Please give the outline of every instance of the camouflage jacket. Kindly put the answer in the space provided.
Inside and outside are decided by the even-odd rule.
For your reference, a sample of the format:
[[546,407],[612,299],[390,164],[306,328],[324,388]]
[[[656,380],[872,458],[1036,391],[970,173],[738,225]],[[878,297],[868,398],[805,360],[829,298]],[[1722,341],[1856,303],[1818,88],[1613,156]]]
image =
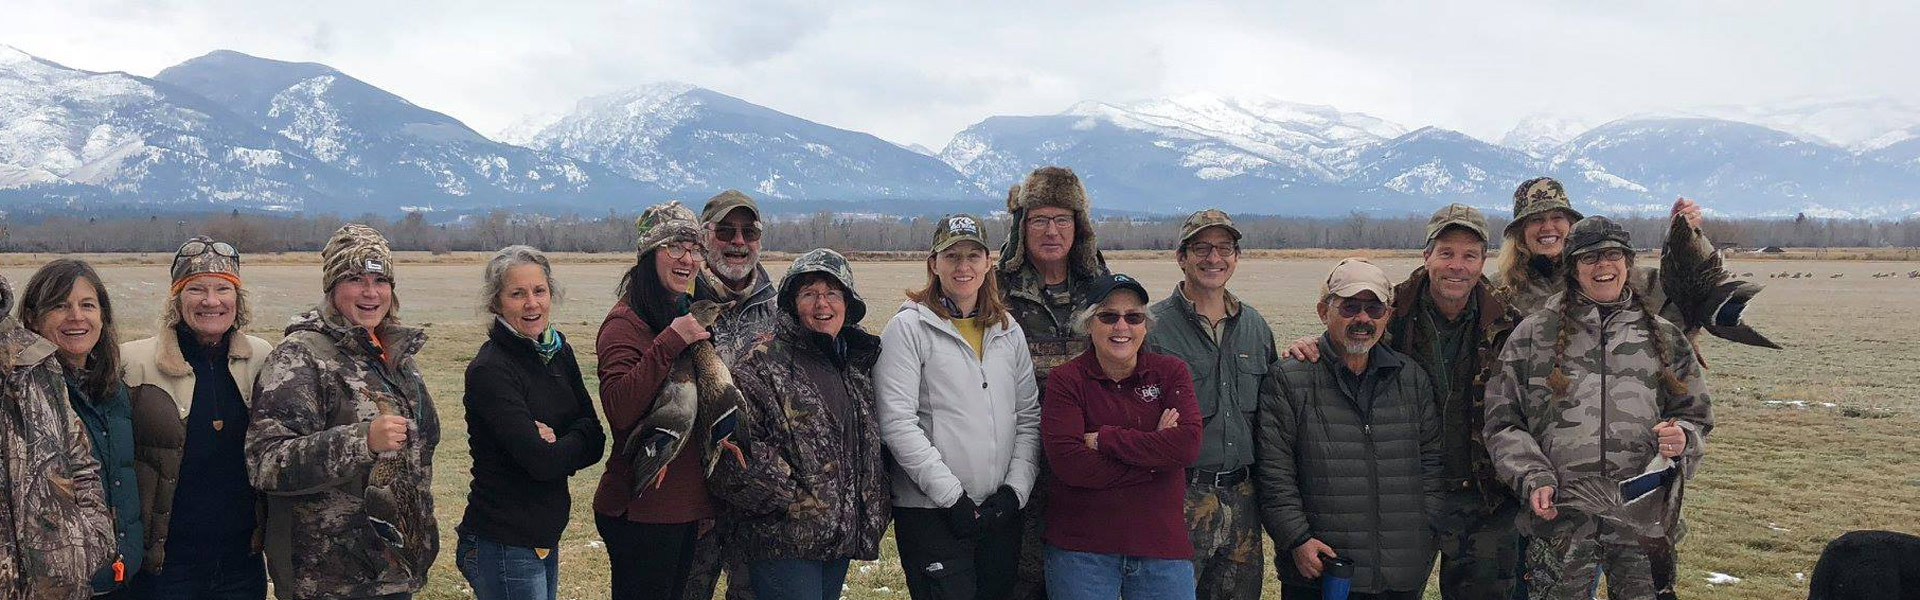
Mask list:
[[113,562],[116,556],[113,517],[105,501],[100,465],[94,457],[81,421],[69,406],[62,368],[54,356],[54,345],[20,326],[9,313],[11,293],[0,278],[0,434],[0,481],[6,482],[0,496],[0,600],[79,600],[92,596],[89,578],[100,568]]
[[[1651,323],[1667,332],[1669,367],[1691,393],[1676,398],[1661,392],[1658,380],[1660,368],[1649,331],[1641,322],[1641,309],[1630,304],[1603,318],[1600,306],[1583,301],[1573,309],[1577,321],[1560,365],[1568,381],[1566,398],[1556,398],[1548,380],[1555,367],[1554,348],[1561,317],[1557,311],[1542,311],[1524,319],[1511,334],[1486,389],[1484,438],[1500,480],[1524,498],[1541,486],[1563,487],[1581,477],[1597,476],[1619,481],[1641,474],[1658,453],[1654,424],[1673,417],[1688,434],[1687,450],[1681,461],[1689,477],[1702,456],[1704,439],[1713,424],[1708,393],[1692,348],[1675,325],[1657,316]],[[1520,528],[1529,535],[1558,537],[1590,522],[1562,510],[1560,518],[1548,523],[1528,512],[1523,515]],[[1620,536],[1612,541],[1627,543],[1632,539]],[[1610,536],[1630,533],[1609,529]],[[1547,305],[1558,306],[1557,295]]]
[[1079,279],[1069,279],[1069,291],[1063,295],[1050,295],[1039,272],[1028,265],[1012,273],[998,272],[999,282],[1009,313],[1026,334],[1036,373],[1036,386],[1045,390],[1046,376],[1053,368],[1078,356],[1090,347],[1087,339],[1073,331],[1072,323],[1059,315],[1072,313],[1085,300],[1085,292],[1077,282],[1106,274],[1106,266],[1101,261],[1099,273],[1084,275]]
[[[1471,324],[1472,353],[1452,366],[1454,370],[1448,379],[1459,393],[1436,389],[1435,400],[1454,404],[1438,406],[1442,427],[1442,444],[1447,462],[1444,472],[1450,490],[1472,490],[1482,495],[1485,510],[1496,509],[1508,492],[1495,478],[1495,471],[1483,440],[1485,384],[1496,366],[1499,352],[1521,316],[1491,293],[1491,283],[1484,276],[1468,301],[1476,307],[1476,322]],[[1417,320],[1426,318],[1424,305],[1429,301],[1429,278],[1425,267],[1420,267],[1394,289],[1393,316],[1389,323],[1386,341],[1390,348],[1410,357],[1430,374],[1430,381],[1442,381],[1432,373],[1439,365],[1425,363],[1430,354],[1421,348],[1431,343],[1416,325]]]
[[693,301],[708,300],[721,303],[737,302],[719,316],[709,330],[722,361],[729,365],[737,364],[751,349],[772,340],[777,318],[777,293],[764,267],[755,266],[753,287],[743,294],[724,287],[709,270],[703,270],[694,283]]
[[[880,351],[878,338],[850,324],[841,332],[846,360],[840,364],[821,352],[808,330],[789,314],[778,316],[775,339],[754,349],[733,369],[737,386],[746,398],[750,446],[745,468],[730,460],[721,460],[708,486],[725,507],[726,546],[747,561],[778,559],[827,560],[843,558],[875,560],[890,517],[890,487],[876,415],[876,398],[871,373]],[[823,387],[841,387],[854,423],[830,410]],[[839,373],[840,379],[819,380],[822,373]]]
[[[359,598],[421,590],[437,551],[438,537],[431,496],[432,458],[440,437],[438,416],[413,358],[426,341],[424,332],[389,320],[378,328],[378,346],[365,328],[348,325],[328,304],[299,316],[286,329],[286,337],[269,355],[257,379],[245,451],[252,484],[267,497],[266,554],[279,598]],[[399,451],[376,454],[367,445],[368,422],[381,414],[396,414],[412,421],[406,445]]]

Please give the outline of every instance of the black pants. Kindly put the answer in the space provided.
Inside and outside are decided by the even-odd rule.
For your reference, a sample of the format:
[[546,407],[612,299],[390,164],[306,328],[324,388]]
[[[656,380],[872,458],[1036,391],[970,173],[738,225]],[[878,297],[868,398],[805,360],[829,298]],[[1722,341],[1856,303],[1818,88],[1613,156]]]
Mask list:
[[261,554],[251,554],[225,559],[213,559],[190,563],[180,560],[169,560],[159,574],[143,571],[133,576],[131,585],[122,592],[131,591],[128,595],[118,597],[148,600],[261,600],[267,597],[268,579]]
[[[1371,594],[1358,592],[1351,592],[1348,596],[1348,600],[1421,600],[1424,590],[1412,590],[1410,591],[1391,591]],[[1293,585],[1282,583],[1281,600],[1321,600],[1321,590],[1315,587]]]
[[1021,519],[1018,513],[985,523],[981,535],[974,539],[959,539],[954,536],[941,509],[897,508],[893,510],[895,540],[911,597],[915,600],[996,600],[1005,597],[1012,588],[1017,575],[1021,534]]
[[609,556],[612,599],[617,600],[683,600],[686,584],[695,561],[695,545],[698,535],[698,523],[664,524],[641,523],[595,513],[595,522]]

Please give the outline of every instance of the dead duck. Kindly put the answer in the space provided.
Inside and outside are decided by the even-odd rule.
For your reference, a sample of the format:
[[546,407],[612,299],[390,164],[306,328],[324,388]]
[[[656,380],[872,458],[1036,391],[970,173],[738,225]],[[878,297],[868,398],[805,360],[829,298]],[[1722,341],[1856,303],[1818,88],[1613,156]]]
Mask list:
[[[633,472],[642,494],[646,489],[658,488],[665,480],[668,465],[687,446],[689,438],[697,438],[705,474],[710,474],[723,453],[731,455],[744,465],[743,434],[738,431],[739,408],[744,400],[710,338],[692,343],[675,359],[651,411],[634,429],[626,441],[625,450],[632,456]],[[733,305],[701,300],[691,304],[690,312],[703,327],[711,327],[720,314]]]

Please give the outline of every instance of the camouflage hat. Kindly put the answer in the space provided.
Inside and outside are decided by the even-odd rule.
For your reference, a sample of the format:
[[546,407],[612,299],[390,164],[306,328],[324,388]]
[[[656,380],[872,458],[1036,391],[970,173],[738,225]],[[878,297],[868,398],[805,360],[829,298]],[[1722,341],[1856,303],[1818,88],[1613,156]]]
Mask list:
[[323,289],[331,291],[338,282],[352,276],[363,274],[383,274],[390,280],[395,280],[391,249],[386,239],[376,230],[368,226],[359,224],[347,224],[337,230],[322,249],[321,253],[323,264]]
[[1583,219],[1573,225],[1563,249],[1562,260],[1569,260],[1579,255],[1608,248],[1621,248],[1630,254],[1633,252],[1629,232],[1622,226],[1603,216],[1596,216]]
[[1233,223],[1227,213],[1219,209],[1211,208],[1193,213],[1184,223],[1182,227],[1180,241],[1185,243],[1208,227],[1219,227],[1225,230],[1236,242],[1242,238],[1242,234]]
[[1581,213],[1572,209],[1564,188],[1558,181],[1548,177],[1537,177],[1523,182],[1514,193],[1513,217],[1504,230],[1510,234],[1522,226],[1527,219],[1535,215],[1554,210],[1562,210],[1568,213],[1570,220],[1577,221],[1583,218]]
[[937,254],[958,243],[968,241],[979,243],[983,248],[987,247],[980,220],[969,214],[961,213],[944,217],[938,221],[934,238],[930,251]]
[[1332,269],[1322,287],[1320,297],[1324,299],[1329,294],[1345,298],[1353,297],[1362,292],[1372,291],[1381,302],[1391,304],[1393,283],[1379,267],[1362,258],[1350,257],[1343,260]]
[[676,201],[670,201],[648,207],[636,220],[635,224],[637,236],[636,253],[642,255],[667,243],[683,241],[692,242],[700,242],[702,229],[691,210]]
[[207,236],[202,235],[193,237],[179,247],[173,259],[170,274],[173,282],[178,283],[190,278],[205,274],[221,274],[237,278],[240,259],[238,251],[231,245],[225,242],[218,242]]
[[752,198],[737,190],[729,189],[707,200],[700,215],[701,224],[717,224],[735,209],[744,208],[752,213],[752,219],[757,222],[761,219],[756,203]]
[[1479,210],[1465,204],[1455,203],[1441,208],[1431,216],[1426,229],[1426,242],[1431,243],[1450,227],[1457,227],[1465,229],[1479,236],[1483,242],[1488,240],[1487,224],[1486,220]]
[[855,287],[850,263],[842,254],[826,248],[818,248],[810,251],[797,258],[780,282],[777,300],[778,308],[789,314],[797,314],[795,298],[800,277],[812,273],[823,273],[835,280],[846,292],[847,315],[846,324],[856,324],[865,317],[866,305]]

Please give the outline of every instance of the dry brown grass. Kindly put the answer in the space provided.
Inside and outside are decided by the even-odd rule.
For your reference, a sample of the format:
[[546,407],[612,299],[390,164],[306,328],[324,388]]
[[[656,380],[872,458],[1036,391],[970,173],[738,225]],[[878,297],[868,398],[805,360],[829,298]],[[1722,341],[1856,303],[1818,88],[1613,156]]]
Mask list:
[[[1843,279],[1764,280],[1769,288],[1751,308],[1750,319],[1789,349],[1775,352],[1704,340],[1717,421],[1707,462],[1688,491],[1692,535],[1682,547],[1683,596],[1764,600],[1804,597],[1806,586],[1794,574],[1809,573],[1824,542],[1850,529],[1918,530],[1920,524],[1920,437],[1912,433],[1919,422],[1920,308],[1908,299],[1920,292],[1920,279],[1870,279],[1871,272],[1920,269],[1914,262],[1895,265],[1822,261],[1797,267],[1819,273],[1845,273]],[[421,599],[466,598],[465,582],[452,567],[453,531],[464,508],[470,468],[461,402],[463,368],[483,340],[485,320],[476,307],[482,255],[403,253],[397,272],[405,319],[432,332],[420,361],[444,423],[434,483],[444,542],[430,585]],[[1249,259],[1240,266],[1233,288],[1268,317],[1282,341],[1316,331],[1311,305],[1319,279],[1343,251],[1296,259]],[[588,373],[592,373],[595,330],[611,301],[611,291],[630,254],[557,255],[557,274],[571,295],[556,311],[554,321],[570,336]],[[282,257],[249,255],[244,277],[257,309],[253,332],[274,340],[287,318],[318,301],[319,272],[308,252]],[[607,598],[606,562],[587,505],[601,467],[593,467],[573,478],[575,509],[562,544],[561,598]],[[159,255],[95,256],[116,302],[123,341],[152,333],[166,274]],[[855,264],[857,282],[871,305],[866,326],[879,327],[924,273],[915,262],[866,262]],[[850,599],[904,598],[903,580],[889,541],[877,563],[857,563],[848,580]],[[1112,253],[1113,267],[1143,279],[1156,297],[1169,291],[1179,274],[1169,259],[1134,260],[1131,253]],[[0,255],[0,269],[18,288],[44,256]],[[1405,273],[1417,263],[1411,255],[1385,254],[1377,261],[1391,273]],[[1709,570],[1744,577],[1740,584],[1710,588],[1704,582]],[[1736,259],[1733,270],[1763,272],[1771,265]],[[1809,409],[1772,402],[1805,402]]]

